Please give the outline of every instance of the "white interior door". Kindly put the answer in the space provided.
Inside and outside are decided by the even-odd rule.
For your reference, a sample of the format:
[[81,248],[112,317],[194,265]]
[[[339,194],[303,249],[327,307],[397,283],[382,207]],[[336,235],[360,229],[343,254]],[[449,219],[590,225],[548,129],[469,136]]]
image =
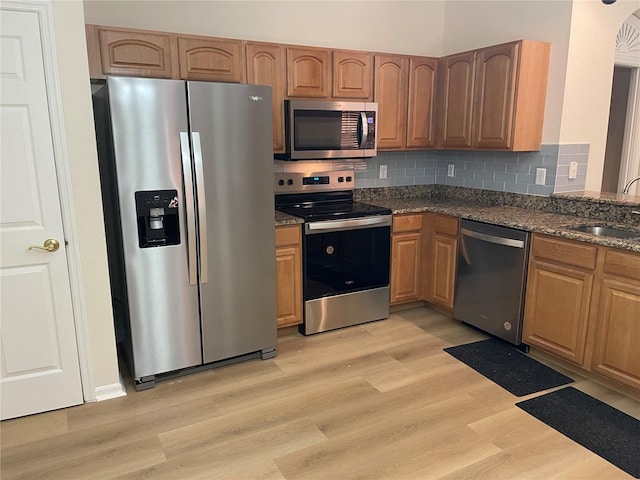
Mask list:
[[[71,295],[46,88],[38,13],[6,10],[0,10],[0,19],[0,223],[0,402],[1,418],[6,419],[82,403],[82,393]],[[60,242],[57,250],[28,249],[31,245],[41,247],[49,240]]]

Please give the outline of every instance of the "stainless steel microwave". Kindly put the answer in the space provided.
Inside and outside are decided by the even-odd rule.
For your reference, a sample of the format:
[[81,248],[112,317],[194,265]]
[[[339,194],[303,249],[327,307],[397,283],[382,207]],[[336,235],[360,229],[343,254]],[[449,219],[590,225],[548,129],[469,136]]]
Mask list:
[[294,100],[285,100],[285,133],[286,153],[276,154],[275,159],[289,160],[362,158],[375,156],[377,152],[376,126],[377,120],[377,103],[336,101]]

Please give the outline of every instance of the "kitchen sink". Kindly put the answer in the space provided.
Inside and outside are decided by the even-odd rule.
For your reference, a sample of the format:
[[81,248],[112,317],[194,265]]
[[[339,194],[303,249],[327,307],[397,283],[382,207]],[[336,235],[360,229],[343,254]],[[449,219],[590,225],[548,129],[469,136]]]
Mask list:
[[584,226],[574,227],[570,228],[570,230],[587,233],[600,236],[606,236],[620,238],[640,238],[640,232],[629,231],[612,227],[600,226],[590,226],[582,225]]

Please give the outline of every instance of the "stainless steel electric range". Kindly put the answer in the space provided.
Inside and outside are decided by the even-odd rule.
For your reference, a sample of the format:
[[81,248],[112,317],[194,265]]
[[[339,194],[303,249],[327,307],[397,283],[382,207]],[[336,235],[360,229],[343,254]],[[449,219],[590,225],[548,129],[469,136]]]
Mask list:
[[330,171],[307,173],[275,173],[276,208],[281,211],[304,219],[303,252],[303,272],[304,322],[300,327],[301,332],[307,335],[386,318],[389,314],[389,289],[391,230],[392,217],[390,209],[353,201],[354,171]]

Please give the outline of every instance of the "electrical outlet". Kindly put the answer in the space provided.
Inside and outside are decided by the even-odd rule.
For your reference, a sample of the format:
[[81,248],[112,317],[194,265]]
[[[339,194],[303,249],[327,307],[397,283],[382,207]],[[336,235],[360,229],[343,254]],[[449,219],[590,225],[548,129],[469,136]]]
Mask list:
[[545,185],[546,177],[546,168],[537,168],[536,171],[535,184],[538,185]]
[[383,179],[387,178],[387,165],[380,165],[379,178]]
[[573,161],[569,163],[569,169],[568,178],[571,179],[576,179],[577,175],[577,169],[578,165],[577,162]]
[[448,165],[448,169],[447,176],[450,177],[454,177],[454,173],[455,169],[454,164],[450,164]]

